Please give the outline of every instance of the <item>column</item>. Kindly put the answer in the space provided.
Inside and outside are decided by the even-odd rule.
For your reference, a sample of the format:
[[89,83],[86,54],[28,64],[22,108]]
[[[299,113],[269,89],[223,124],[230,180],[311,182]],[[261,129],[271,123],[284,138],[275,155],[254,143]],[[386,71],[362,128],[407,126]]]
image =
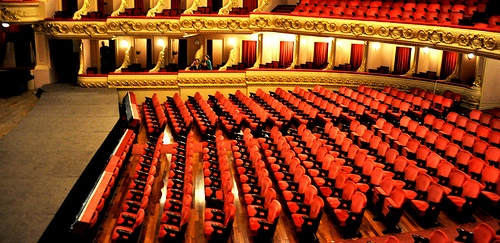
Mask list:
[[39,88],[44,85],[51,83],[51,78],[53,75],[50,64],[50,56],[48,40],[47,36],[43,33],[35,32],[36,57],[36,64],[33,73],[35,81],[35,89]]
[[368,41],[364,41],[363,57],[361,65],[358,69],[357,72],[365,72],[367,68],[367,64],[368,52],[368,46],[369,42]]
[[336,45],[336,40],[335,38],[331,38],[330,47],[330,51],[328,59],[328,64],[326,68],[323,70],[332,70],[334,66],[335,61]]
[[411,67],[410,66],[410,70],[403,76],[410,76],[411,78],[418,68],[418,64],[420,49],[420,47],[416,46],[415,47],[415,52]]
[[296,35],[295,38],[293,58],[292,64],[287,68],[285,69],[294,69],[296,65],[298,65],[299,60],[300,44],[300,35]]
[[259,68],[261,63],[262,63],[262,59],[263,45],[263,35],[261,32],[259,35],[258,33],[257,46],[256,61],[251,69],[257,69]]

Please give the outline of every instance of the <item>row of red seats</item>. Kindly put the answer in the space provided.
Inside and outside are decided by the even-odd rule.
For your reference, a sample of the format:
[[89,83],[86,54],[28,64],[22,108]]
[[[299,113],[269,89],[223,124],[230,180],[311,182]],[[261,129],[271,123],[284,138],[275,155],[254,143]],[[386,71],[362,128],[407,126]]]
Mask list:
[[157,166],[160,156],[160,150],[164,134],[162,132],[157,138],[151,137],[149,142],[144,150],[142,155],[137,164],[134,173],[124,200],[122,204],[121,212],[116,222],[116,224],[111,237],[113,241],[136,241],[138,240],[142,225],[145,215],[145,211],[149,203],[149,197],[151,194],[152,188],[157,172]]
[[147,129],[148,134],[152,135],[156,135],[162,132],[166,124],[167,120],[164,109],[159,100],[158,96],[155,92],[152,97],[153,98],[146,97],[145,102],[141,105],[144,112]]
[[193,187],[192,183],[193,179],[192,167],[193,159],[193,151],[194,133],[190,131],[185,139],[177,140],[176,146],[172,154],[170,164],[170,168],[168,176],[167,191],[166,198],[163,210],[160,229],[158,236],[160,242],[183,242],[191,212]]
[[[489,127],[479,125],[477,122],[467,119],[466,117],[460,116],[454,121],[453,117],[448,116],[446,120],[438,119],[431,115],[427,115],[424,120],[424,126],[437,132],[441,136],[453,143],[460,145],[463,148],[473,153],[480,158],[485,159],[487,150],[492,150],[497,151],[500,143],[500,132],[496,131],[492,131]],[[489,163],[498,167],[498,161],[492,157],[488,157]],[[407,127],[411,127],[409,123]],[[450,115],[454,115],[452,112]]]
[[168,97],[164,105],[166,112],[168,116],[168,122],[171,129],[169,130],[173,131],[175,138],[179,140],[182,137],[186,137],[190,130],[192,125],[193,119],[188,109],[182,100],[178,93],[175,93],[173,97]]
[[260,151],[260,145],[257,139],[253,137],[250,129],[246,128],[243,132],[243,136],[239,136],[232,141],[232,148],[236,169],[239,175],[239,185],[241,190],[244,194],[244,201],[247,206],[247,212],[251,233],[255,241],[272,241],[282,208],[281,204],[276,200],[277,194],[273,188],[273,184],[270,178]]
[[268,169],[273,172],[271,175],[277,185],[282,198],[286,201],[285,208],[292,220],[296,230],[298,233],[298,237],[306,242],[312,241],[315,237],[323,213],[324,203],[323,199],[318,194],[318,190],[316,186],[312,184],[311,176],[306,173],[305,158],[313,159],[308,148],[299,146],[293,147],[298,144],[293,135],[286,138],[279,132],[279,128],[275,126],[270,133],[266,131],[266,138],[261,140],[261,145],[265,152],[266,160]]
[[261,107],[254,101],[238,89],[235,94],[229,94],[229,99],[235,104],[236,104],[244,115],[246,121],[248,126],[253,132],[257,132],[265,129],[266,121],[267,123],[267,118],[271,116],[266,110]]
[[319,112],[319,110],[315,108],[310,104],[300,98],[297,97],[291,93],[284,90],[280,88],[276,88],[276,92],[270,92],[273,97],[293,111],[293,115],[292,124],[296,125],[301,124],[309,124],[311,127],[315,122],[316,118]]
[[217,115],[206,101],[199,92],[196,92],[194,96],[189,96],[187,102],[186,100],[186,105],[190,111],[199,130],[203,138],[205,141],[207,136],[215,134],[216,126],[218,119]]
[[308,5],[319,6],[329,6],[352,7],[367,7],[371,8],[390,7],[396,8],[397,7],[403,7],[408,6],[408,8],[424,9],[428,7],[432,9],[437,8],[439,9],[441,5],[450,5],[454,6],[457,5],[472,6],[485,5],[490,0],[465,0],[467,1],[459,0],[411,0],[401,1],[364,0],[355,0],[351,1],[343,0],[302,0],[298,5],[310,6]]
[[231,233],[234,219],[236,212],[236,208],[234,204],[234,196],[232,192],[233,180],[229,168],[229,161],[227,155],[226,143],[221,130],[217,130],[213,140],[207,142],[203,149],[204,185],[205,183],[205,199],[206,203],[204,228],[205,238],[210,242],[227,242]]
[[123,164],[127,157],[129,151],[135,139],[136,135],[133,130],[127,129],[116,147],[115,152],[109,159],[106,166],[100,176],[98,181],[88,196],[86,202],[82,207],[82,209],[76,220],[71,226],[71,230],[73,233],[82,234],[87,230],[95,226],[102,215],[101,213],[105,207],[111,201],[109,195],[114,192],[116,179],[120,177]]
[[[491,114],[485,113],[484,114],[481,110],[473,109],[469,114],[469,119],[480,124],[484,126],[488,126],[490,128],[495,131],[499,131],[500,133],[500,118],[494,118]],[[450,122],[447,116],[447,121],[453,124],[453,120],[453,116]],[[455,123],[458,118],[458,115],[455,120]]]
[[[479,223],[472,231],[468,231],[464,229],[457,229],[459,235],[454,238],[456,239],[452,242],[461,242],[465,243],[467,242],[496,243],[500,243],[500,235],[497,235],[491,226],[485,223]],[[450,242],[450,238],[443,230],[437,229],[430,234],[428,238],[417,234],[413,235],[414,243],[424,243],[428,242],[433,243],[446,243]],[[393,242],[398,242],[397,240]]]
[[[454,92],[449,90],[445,90],[442,94],[443,98],[453,99],[453,104],[452,109],[457,110],[460,106],[462,98],[462,94]],[[408,92],[411,94],[415,96],[419,96],[424,99],[428,100],[432,102],[434,99],[436,95],[434,92],[426,91],[428,90],[417,88],[419,87],[414,87]],[[387,88],[388,87],[384,88],[387,89]]]
[[209,95],[209,99],[208,100],[213,109],[218,116],[221,122],[224,129],[231,135],[237,133],[241,130],[243,124],[244,116],[240,111],[240,109],[230,101],[221,93],[217,91],[214,96]]
[[270,120],[273,125],[277,126],[281,129],[287,129],[290,125],[291,120],[294,115],[293,111],[269,94],[263,91],[259,88],[255,93],[251,93],[251,99],[260,106],[266,111],[270,114]]

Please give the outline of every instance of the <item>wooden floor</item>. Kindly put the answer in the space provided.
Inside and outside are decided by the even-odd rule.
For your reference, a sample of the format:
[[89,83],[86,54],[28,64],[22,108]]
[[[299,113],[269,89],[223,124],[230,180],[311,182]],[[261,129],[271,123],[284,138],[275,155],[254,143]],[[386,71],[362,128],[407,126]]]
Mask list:
[[[206,242],[203,229],[205,203],[204,190],[203,167],[199,153],[195,153],[193,167],[193,202],[190,220],[186,231],[185,242],[190,243]],[[157,242],[157,238],[163,205],[162,191],[167,179],[170,155],[162,155],[149,206],[146,212],[146,217],[139,242]],[[107,215],[97,236],[96,242],[111,242],[111,234],[119,214],[122,202],[139,156],[135,155],[130,158],[125,177],[119,182],[121,186],[116,193]],[[250,243],[254,242],[250,235],[246,206],[239,200],[242,195],[238,191],[238,180],[235,176],[233,190],[237,212],[231,236],[229,242],[240,243]],[[349,239],[343,239],[339,230],[335,225],[328,213],[324,212],[317,235],[319,242],[349,242]],[[290,217],[281,213],[274,239],[274,243],[294,243],[299,242]],[[360,230],[364,242],[383,235],[384,223],[373,220],[374,214],[370,210],[366,210]],[[399,224],[403,232],[416,232],[426,230],[419,226],[411,216],[404,213]],[[440,227],[453,231],[464,226],[454,221],[443,212],[439,216]],[[482,222],[489,222],[494,225],[495,219],[478,208],[475,215],[477,220],[476,224]],[[147,137],[142,125],[138,139],[138,143],[147,143]],[[172,140],[170,132],[166,130],[165,136]],[[230,163],[233,163],[232,153],[228,152]],[[236,174],[233,167],[231,167],[232,176]],[[194,139],[199,142],[200,138],[197,134]]]
[[8,97],[0,97],[0,138],[4,136],[9,133],[12,129],[16,127],[19,122],[30,112],[35,105],[38,99],[32,91],[27,91],[19,95]]

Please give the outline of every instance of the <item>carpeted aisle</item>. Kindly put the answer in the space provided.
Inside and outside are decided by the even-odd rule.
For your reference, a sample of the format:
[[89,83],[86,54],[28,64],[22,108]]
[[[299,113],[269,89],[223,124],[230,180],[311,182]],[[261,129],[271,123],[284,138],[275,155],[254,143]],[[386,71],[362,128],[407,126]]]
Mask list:
[[67,84],[52,84],[41,87],[45,91],[32,111],[8,134],[0,140],[0,229],[0,238],[2,242],[37,242],[52,219],[76,181],[119,118],[118,105],[118,96],[116,90],[104,88],[85,89]]

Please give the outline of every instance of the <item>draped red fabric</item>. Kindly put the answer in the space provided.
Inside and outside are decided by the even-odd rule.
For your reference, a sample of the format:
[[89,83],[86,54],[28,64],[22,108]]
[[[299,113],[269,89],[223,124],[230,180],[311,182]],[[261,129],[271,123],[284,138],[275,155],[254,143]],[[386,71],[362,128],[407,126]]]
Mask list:
[[313,59],[314,65],[317,69],[318,68],[327,63],[328,55],[328,43],[326,42],[315,42],[314,45],[314,55]]
[[98,12],[102,14],[103,17],[105,14],[105,9],[104,0],[98,0],[97,3]]
[[176,10],[178,10],[179,4],[179,0],[171,0],[171,9]]
[[257,42],[258,41],[247,40],[243,40],[242,43],[242,61],[245,65],[245,67],[252,67],[255,62],[256,62]]
[[247,8],[246,9],[247,12],[251,12],[258,7],[258,0],[243,0],[243,8]]
[[453,73],[454,70],[458,59],[458,54],[457,52],[453,52],[443,51],[442,63],[441,68],[441,77],[442,79],[446,78]]
[[142,12],[146,11],[144,10],[144,6],[143,1],[145,0],[134,0],[134,8],[137,9],[141,9]]
[[352,70],[356,70],[361,66],[363,58],[364,45],[362,44],[352,44],[351,46],[351,50],[350,63],[352,67]]
[[396,47],[396,52],[394,68],[394,73],[397,74],[404,74],[408,72],[410,68],[411,58],[411,48],[403,47]]
[[285,66],[293,61],[294,42],[292,41],[280,41],[280,46],[279,65],[281,67],[287,67]]

